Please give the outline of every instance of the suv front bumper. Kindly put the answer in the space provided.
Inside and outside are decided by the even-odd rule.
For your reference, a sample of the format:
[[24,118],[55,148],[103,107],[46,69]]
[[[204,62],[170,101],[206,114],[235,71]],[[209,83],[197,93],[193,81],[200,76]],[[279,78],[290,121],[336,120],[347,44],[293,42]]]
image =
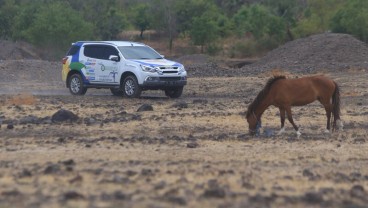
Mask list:
[[181,77],[147,77],[141,86],[141,87],[149,89],[164,89],[178,87],[182,87],[186,85],[187,84],[187,80],[185,76]]

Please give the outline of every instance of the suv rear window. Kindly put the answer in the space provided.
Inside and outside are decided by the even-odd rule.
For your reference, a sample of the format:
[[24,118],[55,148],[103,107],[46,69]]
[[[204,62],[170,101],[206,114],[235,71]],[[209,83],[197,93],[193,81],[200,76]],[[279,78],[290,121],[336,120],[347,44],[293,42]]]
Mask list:
[[80,46],[74,45],[69,49],[69,50],[67,54],[67,56],[71,55],[75,55],[80,49]]
[[84,48],[84,55],[91,58],[101,59],[108,60],[111,54],[112,55],[119,56],[119,54],[117,50],[114,47],[101,45],[85,45]]

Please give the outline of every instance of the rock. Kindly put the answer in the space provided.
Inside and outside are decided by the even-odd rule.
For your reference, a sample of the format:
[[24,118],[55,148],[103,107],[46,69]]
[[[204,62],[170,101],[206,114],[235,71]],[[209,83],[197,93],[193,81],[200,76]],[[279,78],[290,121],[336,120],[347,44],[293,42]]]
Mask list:
[[313,177],[314,175],[310,170],[306,169],[304,169],[303,172],[303,176],[308,177]]
[[153,109],[152,105],[148,104],[144,104],[142,105],[138,108],[137,112],[149,111],[153,111]]
[[28,115],[30,116],[27,116],[23,118],[22,117],[19,121],[19,124],[38,124],[40,123],[40,119],[37,117],[32,115]]
[[184,108],[188,108],[188,104],[186,102],[182,101],[183,102],[178,102],[173,104],[171,107],[174,108],[183,109]]
[[319,204],[323,202],[324,201],[323,198],[322,194],[319,193],[309,192],[305,194],[304,199],[307,203],[314,204]]
[[196,142],[192,142],[187,144],[187,148],[196,148],[200,145]]
[[96,120],[93,118],[85,118],[84,121],[85,124],[88,125],[92,125],[96,123]]
[[45,174],[53,174],[59,172],[61,169],[59,165],[57,164],[50,164],[52,165],[47,166],[43,172]]
[[68,110],[62,109],[53,114],[51,118],[52,122],[56,123],[61,122],[75,122],[80,118],[72,112]]
[[157,190],[159,190],[165,188],[167,184],[166,183],[165,181],[160,181],[160,182],[154,185],[154,189]]
[[23,169],[21,173],[19,175],[20,178],[27,177],[31,177],[32,175],[32,173],[27,169]]
[[84,196],[84,195],[81,194],[75,191],[69,191],[63,194],[63,199],[66,200],[77,200],[86,198]]
[[17,190],[13,190],[11,191],[5,191],[1,192],[0,196],[1,194],[1,196],[10,197],[18,197],[23,194]]
[[221,188],[213,188],[211,189],[207,189],[203,194],[204,197],[209,198],[224,198],[226,195],[225,190]]
[[169,202],[177,204],[183,206],[187,205],[187,202],[185,198],[177,196],[169,196],[167,199]]
[[69,183],[74,184],[72,183],[82,182],[83,181],[83,177],[82,176],[78,174],[77,176],[69,180]]
[[207,104],[208,102],[208,100],[202,99],[195,99],[195,101],[194,99],[192,103],[195,104]]
[[74,160],[72,159],[68,159],[70,160],[62,161],[62,165],[63,164],[67,166],[74,166],[76,164]]
[[352,197],[361,198],[365,198],[366,194],[363,186],[359,185],[355,185],[351,188],[350,193],[350,194]]
[[7,129],[14,129],[14,125],[12,124],[8,124],[7,127]]

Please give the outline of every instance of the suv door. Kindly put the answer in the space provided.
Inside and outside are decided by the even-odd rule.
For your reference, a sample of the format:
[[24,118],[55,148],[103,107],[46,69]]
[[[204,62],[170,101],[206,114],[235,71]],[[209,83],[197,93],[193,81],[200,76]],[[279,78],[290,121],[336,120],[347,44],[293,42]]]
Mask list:
[[115,61],[108,59],[112,56],[116,56],[120,58],[119,53],[115,47],[106,45],[91,44],[84,46],[84,55],[87,59],[85,63],[86,69],[86,75],[91,83],[98,84],[119,84],[120,80],[119,80],[117,75],[119,70],[119,61]]

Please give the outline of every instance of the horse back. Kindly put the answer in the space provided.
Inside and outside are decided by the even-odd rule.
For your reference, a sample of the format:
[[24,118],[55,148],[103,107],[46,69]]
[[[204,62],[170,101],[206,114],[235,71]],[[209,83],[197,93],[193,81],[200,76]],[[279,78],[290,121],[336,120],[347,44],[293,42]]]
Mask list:
[[324,100],[329,101],[335,89],[335,84],[332,80],[322,75],[317,75],[315,76],[298,78],[294,79],[290,79],[278,80],[272,87],[270,94],[273,98],[274,104],[275,106],[288,105],[295,106],[299,106],[311,103],[317,100]]

